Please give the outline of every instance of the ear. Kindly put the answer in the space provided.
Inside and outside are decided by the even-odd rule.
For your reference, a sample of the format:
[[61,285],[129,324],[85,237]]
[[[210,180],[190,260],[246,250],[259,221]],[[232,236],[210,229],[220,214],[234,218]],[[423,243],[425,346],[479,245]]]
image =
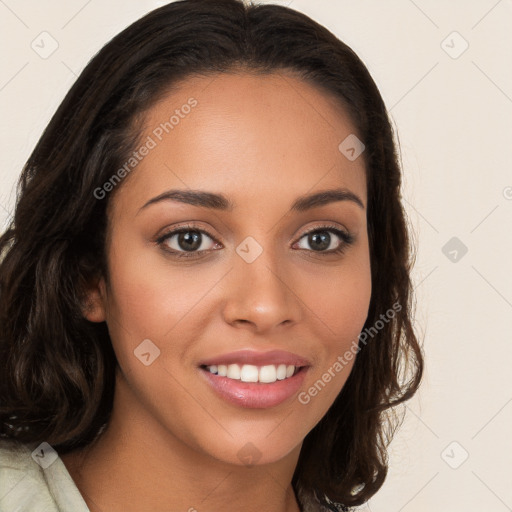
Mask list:
[[102,277],[95,281],[91,282],[86,289],[86,297],[85,302],[82,306],[83,317],[92,322],[102,322],[106,320],[106,302],[107,298],[104,278]]

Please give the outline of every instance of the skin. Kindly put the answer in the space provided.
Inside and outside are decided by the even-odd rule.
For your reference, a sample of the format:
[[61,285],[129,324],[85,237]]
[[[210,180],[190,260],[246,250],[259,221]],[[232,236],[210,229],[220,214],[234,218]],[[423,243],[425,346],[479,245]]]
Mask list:
[[[357,339],[367,317],[371,294],[370,261],[366,217],[367,198],[364,159],[349,160],[338,150],[339,143],[356,130],[336,99],[287,73],[259,76],[243,72],[190,78],[148,111],[142,140],[192,96],[199,104],[145,157],[117,189],[110,204],[108,254],[110,281],[91,285],[87,318],[94,322],[107,322],[119,364],[112,418],[108,428],[94,444],[61,457],[92,512],[240,510],[278,512],[299,510],[291,484],[303,439],[327,411],[350,374],[355,358],[304,406],[295,396],[280,405],[266,409],[245,409],[229,403],[219,397],[199,375],[198,361],[240,349],[292,351],[312,362],[300,391],[307,391]],[[187,260],[174,258],[153,240],[163,233],[192,221],[215,238],[202,235],[201,255]],[[168,190],[189,188],[225,194],[237,205],[232,211],[219,211],[172,201],[161,201],[140,210],[146,202]],[[304,233],[328,224],[350,232],[356,239],[342,254],[324,254],[311,245]],[[351,201],[337,201],[303,212],[290,212],[291,203],[299,196],[342,186],[361,198],[364,208]],[[236,253],[236,247],[250,235],[264,250],[250,265]],[[148,338],[162,351],[149,367],[134,356],[134,349]],[[261,458],[250,468],[236,454],[250,441]],[[176,236],[166,246],[185,253]],[[344,243],[333,232],[330,249]]]

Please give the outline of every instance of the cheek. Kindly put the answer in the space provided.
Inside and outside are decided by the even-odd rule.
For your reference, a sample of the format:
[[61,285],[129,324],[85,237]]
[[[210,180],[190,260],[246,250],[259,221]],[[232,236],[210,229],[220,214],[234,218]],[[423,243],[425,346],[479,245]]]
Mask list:
[[354,252],[335,270],[330,269],[310,283],[307,289],[308,304],[325,326],[323,337],[331,350],[344,350],[345,346],[358,337],[366,321],[372,292],[370,263],[367,245],[363,244],[359,250]]
[[214,286],[218,278],[210,272],[199,272],[191,266],[179,266],[166,260],[164,256],[154,249],[133,250],[121,255],[118,251],[112,253],[111,288],[109,299],[109,315],[113,324],[117,322],[124,331],[135,341],[147,338],[162,339],[171,334],[172,330],[180,324],[192,310],[198,306],[206,291]]
[[324,415],[342,389],[352,370],[357,356],[359,337],[367,317],[371,296],[371,271],[365,251],[334,273],[327,274],[325,279],[316,279],[316,285],[310,287],[308,305],[318,319],[317,341],[321,356],[310,375],[298,400],[315,422],[319,421]]

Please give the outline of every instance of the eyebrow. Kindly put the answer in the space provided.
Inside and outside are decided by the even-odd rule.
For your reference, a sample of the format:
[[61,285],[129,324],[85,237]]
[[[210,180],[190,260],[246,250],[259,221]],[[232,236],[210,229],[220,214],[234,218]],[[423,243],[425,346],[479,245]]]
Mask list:
[[[173,189],[165,192],[151,199],[140,208],[139,212],[150,205],[164,201],[175,201],[201,207],[222,211],[231,211],[236,207],[235,203],[222,194],[198,190],[185,190]],[[355,194],[349,190],[344,188],[339,188],[321,191],[311,194],[298,197],[291,206],[291,210],[297,212],[302,212],[338,201],[349,201],[354,203],[364,210],[365,208],[361,199]]]

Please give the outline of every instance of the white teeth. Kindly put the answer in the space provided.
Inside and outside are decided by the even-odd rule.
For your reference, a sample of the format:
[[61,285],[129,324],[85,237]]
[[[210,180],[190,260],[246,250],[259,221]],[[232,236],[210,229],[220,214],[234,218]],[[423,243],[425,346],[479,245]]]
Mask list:
[[241,370],[240,375],[240,380],[241,380],[245,382],[258,382],[259,375],[258,371],[258,367],[251,365],[244,365]]
[[259,374],[259,381],[261,382],[268,383],[272,383],[276,381],[277,376],[276,367],[273,365],[269,365],[261,367]]
[[235,364],[229,364],[227,368],[227,377],[232,379],[239,380],[240,380],[241,370],[239,365]]
[[283,380],[294,375],[296,368],[294,365],[287,365],[283,364],[275,365],[267,365],[260,367],[253,365],[246,364],[241,366],[237,364],[231,364],[227,365],[213,365],[205,367],[209,372],[236,380],[240,380],[244,382],[274,383],[277,380]]
[[277,379],[279,380],[283,380],[286,378],[286,374],[287,366],[283,364],[280,364],[277,368]]

